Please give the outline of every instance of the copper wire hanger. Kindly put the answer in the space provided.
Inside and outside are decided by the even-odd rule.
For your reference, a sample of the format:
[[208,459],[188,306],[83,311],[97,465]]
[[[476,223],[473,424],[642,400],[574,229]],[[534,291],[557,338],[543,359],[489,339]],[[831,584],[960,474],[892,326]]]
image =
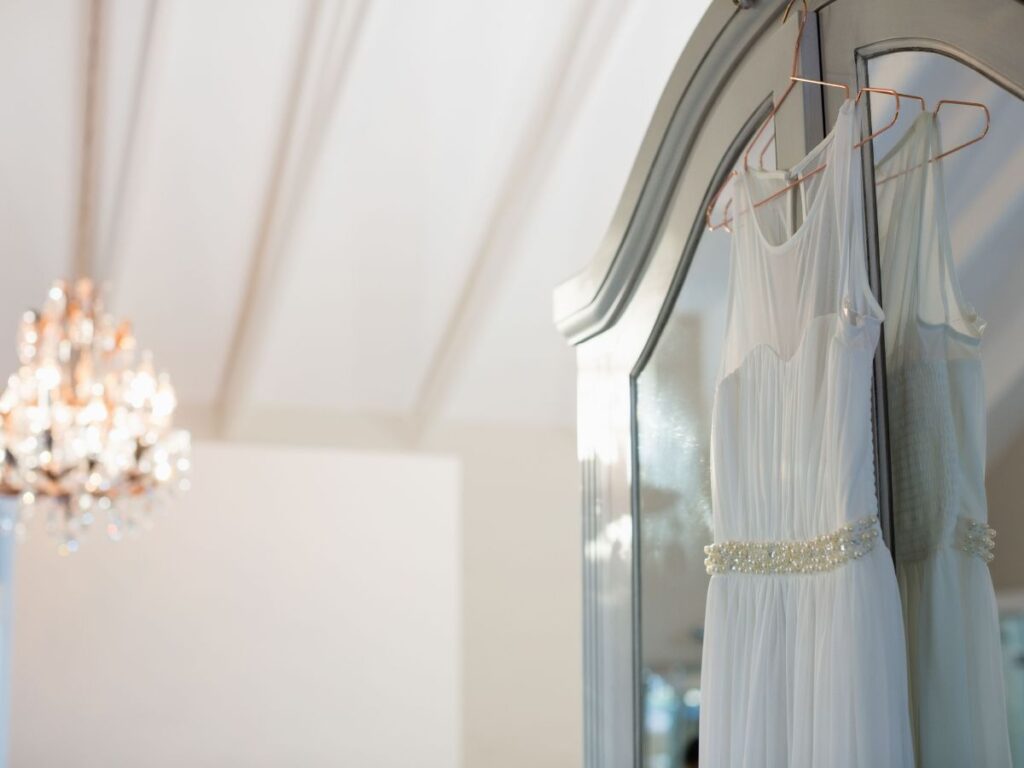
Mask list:
[[[958,105],[981,109],[985,118],[984,127],[978,135],[954,147],[924,161],[912,167],[875,181],[876,186],[911,172],[926,165],[942,159],[983,140],[989,132],[991,121],[991,114],[986,104],[979,102],[951,99],[941,99],[936,103],[936,107],[932,114],[936,120],[941,109],[944,105]],[[924,100],[921,98],[922,111],[926,110]]]
[[[841,89],[845,91],[847,101],[851,98],[849,85],[842,83],[806,78],[798,74],[799,52],[803,33],[809,13],[808,0],[802,0],[804,14],[799,23],[794,51],[789,85],[772,109],[749,144],[743,158],[744,170],[749,170],[749,155],[756,143],[797,83],[813,84]],[[884,126],[853,145],[853,149],[859,148],[869,141],[893,127],[898,120],[900,108],[900,95],[894,89],[864,86],[858,90],[854,104],[859,103],[865,92],[883,93],[893,96],[896,102],[896,106],[892,120]],[[714,225],[711,218],[713,210],[724,189],[739,173],[734,169],[727,176],[710,201],[706,211],[706,220],[709,231],[723,228],[731,232],[729,225],[734,219],[727,214],[733,200],[728,202],[723,212],[723,220]],[[824,170],[827,164],[823,164],[799,177],[762,200],[752,204],[753,209],[768,203]],[[782,23],[787,22],[790,11],[797,0],[790,0],[783,14]]]
[[[924,98],[919,95],[900,92],[896,91],[896,95],[901,99],[908,99],[918,101],[922,111],[926,111],[926,103]],[[758,157],[758,167],[764,170],[765,157],[775,137],[774,131],[772,137],[764,144]],[[788,95],[788,88],[786,94],[784,94],[783,99]]]

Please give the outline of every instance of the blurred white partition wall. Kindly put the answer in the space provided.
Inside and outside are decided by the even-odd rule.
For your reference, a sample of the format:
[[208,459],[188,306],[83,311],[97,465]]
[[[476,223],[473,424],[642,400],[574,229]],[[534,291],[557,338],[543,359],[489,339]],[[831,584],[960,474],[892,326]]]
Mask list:
[[16,552],[11,766],[247,766],[408,766],[447,768],[460,765],[461,717],[460,477],[458,461],[443,456],[384,454],[199,442],[195,449],[193,489],[156,518],[156,529],[114,545],[97,529],[72,557],[57,557],[55,544],[37,524]]

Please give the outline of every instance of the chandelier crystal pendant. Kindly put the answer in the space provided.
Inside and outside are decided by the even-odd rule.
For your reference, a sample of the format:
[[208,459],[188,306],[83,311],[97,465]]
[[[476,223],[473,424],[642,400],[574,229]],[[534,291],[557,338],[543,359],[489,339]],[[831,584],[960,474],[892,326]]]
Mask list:
[[[25,312],[17,333],[18,370],[10,378],[0,400],[0,456],[3,460],[0,493],[21,496],[20,531],[36,511],[45,511],[48,528],[60,539],[59,551],[65,555],[78,549],[80,535],[100,520],[114,541],[150,521],[154,504],[174,489],[187,490],[189,483],[190,433],[172,428],[177,401],[167,373],[156,373],[150,353],[137,354],[136,341],[127,322],[116,323],[103,307],[101,298],[90,279],[79,279],[71,285],[64,281],[55,282],[41,311]],[[9,529],[14,523],[8,520],[0,523]]]

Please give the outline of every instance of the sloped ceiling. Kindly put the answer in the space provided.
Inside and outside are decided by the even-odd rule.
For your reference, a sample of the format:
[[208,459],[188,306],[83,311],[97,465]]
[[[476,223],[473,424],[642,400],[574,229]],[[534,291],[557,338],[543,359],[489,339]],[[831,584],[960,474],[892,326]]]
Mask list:
[[[573,355],[550,323],[551,289],[586,264],[600,242],[664,82],[708,2],[592,0],[519,2],[356,0],[97,0],[0,0],[0,233],[6,254],[0,288],[0,371],[14,368],[13,332],[20,312],[40,302],[51,279],[72,273],[81,205],[92,211],[89,272],[109,283],[112,308],[134,320],[139,337],[177,382],[185,424],[204,435],[310,442],[357,442],[376,430],[404,444],[433,425],[461,422],[569,427],[575,416]],[[1008,243],[981,242],[977,231],[1013,233],[1020,196],[1014,180],[1020,154],[975,151],[950,158],[952,206],[976,206],[953,231],[967,289],[987,317],[986,368],[993,412],[993,458],[1021,430],[1024,359],[1017,353],[1019,258],[995,267],[978,253],[1014,254]],[[996,87],[949,60],[945,68],[902,72],[919,90],[936,81],[960,94],[981,89],[995,111],[1002,103]],[[1010,101],[984,146],[1005,146],[1018,102]],[[85,95],[91,82],[97,96],[95,120],[87,120]],[[89,77],[90,34],[99,54],[94,78]],[[995,179],[981,196],[978,180]],[[96,173],[82,175],[88,157]]]
[[[550,324],[550,290],[589,260],[607,224],[664,82],[707,3],[611,0],[411,3],[399,2],[108,0],[100,5],[99,24],[90,23],[89,3],[0,0],[0,143],[0,226],[7,254],[0,292],[0,336],[12,336],[19,312],[41,300],[49,281],[72,270],[83,155],[98,169],[84,194],[96,217],[90,271],[110,284],[114,311],[133,319],[141,341],[173,375],[186,418],[206,420],[206,429],[229,437],[265,414],[293,415],[273,421],[282,431],[350,416],[385,419],[421,429],[439,421],[567,425],[575,420],[573,356]],[[101,51],[94,85],[99,96],[92,152],[82,155],[89,30]],[[0,344],[0,368],[13,367],[13,344]]]

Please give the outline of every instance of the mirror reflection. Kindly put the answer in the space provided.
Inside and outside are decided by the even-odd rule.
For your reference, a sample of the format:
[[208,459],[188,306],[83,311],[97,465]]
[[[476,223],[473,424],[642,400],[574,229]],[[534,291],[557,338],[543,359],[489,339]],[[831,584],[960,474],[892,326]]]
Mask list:
[[698,735],[701,647],[708,576],[705,569],[703,547],[711,542],[711,506],[709,462],[710,416],[719,351],[724,330],[729,243],[728,232],[720,231],[703,233],[685,283],[652,356],[637,381],[637,408],[639,461],[642,613],[642,656],[644,707],[645,765],[651,768],[676,768]]
[[[1024,274],[1018,245],[1024,237],[1024,199],[1018,182],[1024,172],[1024,103],[967,65],[940,54],[908,50],[878,57],[869,62],[870,83],[921,96],[926,107],[904,98],[899,127],[875,139],[875,179],[883,300],[896,567],[905,617],[915,745],[920,765],[1008,765],[1010,749],[1017,764],[1024,760],[1024,674],[1020,635],[1024,620],[1024,563],[1019,556],[1024,540],[1024,525],[1015,513],[1024,488],[1024,357],[1015,341],[1024,330]],[[890,115],[882,104],[874,105],[879,123]],[[942,99],[976,104],[946,103],[935,113]]]
[[[644,765],[648,768],[675,768],[688,765],[696,750],[700,704],[700,669],[708,576],[703,546],[712,543],[710,456],[711,411],[725,328],[731,234],[724,229],[703,230],[683,285],[651,355],[636,381],[636,400],[642,624],[641,631],[642,704]],[[769,128],[755,147],[752,156],[774,169],[774,146]]]

